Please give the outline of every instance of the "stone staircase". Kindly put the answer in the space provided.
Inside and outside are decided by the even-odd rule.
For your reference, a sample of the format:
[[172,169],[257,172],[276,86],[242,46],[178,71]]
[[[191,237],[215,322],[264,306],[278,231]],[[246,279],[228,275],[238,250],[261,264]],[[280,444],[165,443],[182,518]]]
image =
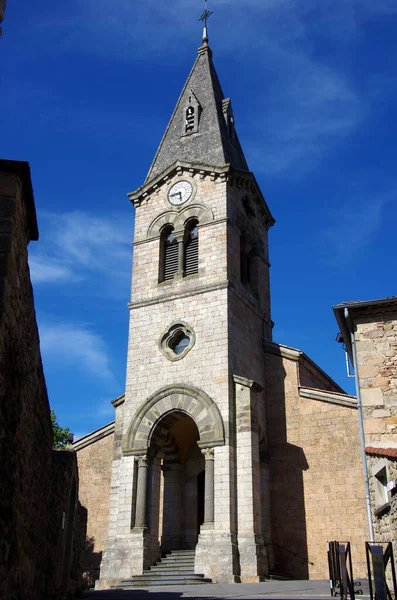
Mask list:
[[152,567],[144,571],[143,575],[134,576],[127,580],[122,581],[117,589],[128,589],[140,587],[176,585],[186,585],[190,584],[195,585],[211,583],[211,579],[205,578],[203,574],[197,574],[194,572],[195,550],[175,550],[168,554]]

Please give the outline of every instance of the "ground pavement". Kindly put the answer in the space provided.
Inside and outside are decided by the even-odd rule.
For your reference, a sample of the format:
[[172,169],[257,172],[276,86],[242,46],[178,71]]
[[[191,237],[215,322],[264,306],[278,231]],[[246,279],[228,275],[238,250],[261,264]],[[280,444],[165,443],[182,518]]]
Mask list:
[[[91,591],[84,595],[84,600],[173,600],[194,599],[215,600],[227,599],[240,600],[258,600],[262,598],[285,600],[304,599],[311,600],[323,600],[327,598],[331,598],[329,585],[329,581],[322,581],[313,580],[309,581],[276,581],[253,584],[218,584],[173,586],[138,588],[131,590]],[[356,595],[356,600],[369,600],[368,586],[364,580],[362,586],[363,595]]]

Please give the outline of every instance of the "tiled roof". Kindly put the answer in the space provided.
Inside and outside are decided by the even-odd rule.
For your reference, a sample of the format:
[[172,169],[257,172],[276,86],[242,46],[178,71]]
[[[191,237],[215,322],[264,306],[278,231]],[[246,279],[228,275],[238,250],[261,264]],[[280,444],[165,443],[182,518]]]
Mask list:
[[366,454],[377,456],[382,456],[392,458],[396,458],[397,460],[397,448],[382,448],[370,447],[366,447],[365,452],[366,450]]

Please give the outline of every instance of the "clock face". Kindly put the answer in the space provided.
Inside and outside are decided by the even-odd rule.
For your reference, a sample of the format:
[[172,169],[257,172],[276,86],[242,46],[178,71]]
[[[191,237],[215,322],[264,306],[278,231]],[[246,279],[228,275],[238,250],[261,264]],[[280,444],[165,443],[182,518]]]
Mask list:
[[192,195],[193,191],[193,187],[191,183],[187,181],[183,180],[174,184],[170,189],[168,193],[168,198],[169,202],[173,205],[180,205],[188,201]]

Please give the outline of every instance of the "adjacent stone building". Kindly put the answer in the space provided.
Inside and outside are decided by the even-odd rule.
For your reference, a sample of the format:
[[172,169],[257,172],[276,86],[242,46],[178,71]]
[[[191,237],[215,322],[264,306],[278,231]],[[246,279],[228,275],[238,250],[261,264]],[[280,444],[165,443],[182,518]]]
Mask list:
[[352,362],[357,370],[359,391],[362,403],[363,421],[369,480],[375,540],[379,542],[393,541],[395,555],[397,556],[397,409],[397,296],[364,302],[347,302],[334,307],[335,313],[346,348]]
[[94,573],[101,558],[99,588],[104,588],[137,577],[167,553],[184,550],[194,554],[194,570],[217,582],[257,582],[276,572],[295,578],[327,578],[326,540],[351,540],[357,576],[365,573],[363,540],[367,537],[356,402],[301,351],[273,341],[270,301],[268,234],[275,221],[243,153],[237,135],[231,101],[224,96],[205,37],[143,186],[129,196],[135,207],[134,261],[125,395],[115,400],[115,422],[76,442],[82,498],[89,510],[88,529],[95,560],[86,566]]
[[46,598],[63,598],[68,590],[73,591],[80,586],[80,558],[85,539],[85,512],[78,503],[78,482],[76,457],[73,451],[56,452],[52,450],[53,435],[46,387],[43,372],[28,263],[27,244],[39,238],[29,165],[23,162],[0,160],[0,597],[9,600],[42,600]]

